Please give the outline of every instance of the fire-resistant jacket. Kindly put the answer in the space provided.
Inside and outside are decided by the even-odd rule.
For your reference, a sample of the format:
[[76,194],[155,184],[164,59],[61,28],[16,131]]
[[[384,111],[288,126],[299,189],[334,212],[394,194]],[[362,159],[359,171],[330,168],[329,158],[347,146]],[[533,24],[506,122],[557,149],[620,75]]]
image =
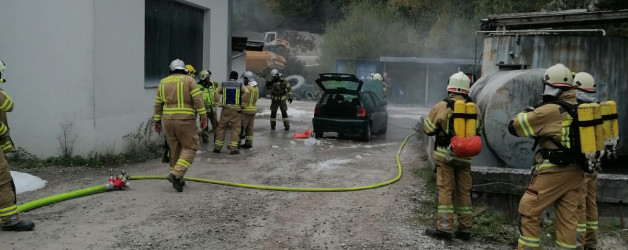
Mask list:
[[200,116],[202,121],[207,119],[206,110],[202,98],[201,91],[198,87],[194,79],[188,75],[175,73],[161,80],[158,87],[155,99],[154,114],[154,121],[159,122],[163,119],[185,120],[186,119],[196,119],[196,115]]
[[[8,128],[6,125],[6,112],[12,111],[13,107],[13,102],[11,98],[7,95],[5,91],[0,90],[0,142],[5,143],[9,143],[9,146],[11,146],[11,142],[8,136]],[[0,185],[6,184],[12,180],[11,176],[8,172],[8,164],[6,160],[0,161]],[[3,149],[5,146],[2,146]]]
[[248,93],[245,93],[242,98],[243,104],[244,104],[243,108],[242,113],[247,114],[255,114],[257,111],[256,103],[259,97],[259,92],[257,86],[253,86],[247,85],[248,86],[244,86],[248,89]]
[[199,90],[200,89],[201,90],[203,101],[205,105],[206,110],[209,112],[210,109],[215,112],[218,105],[218,104],[215,99],[215,92],[218,87],[219,83],[214,81],[210,81],[209,83],[204,81],[202,81],[198,83]]
[[[216,100],[221,100],[220,106],[224,108],[231,108],[240,111],[244,108],[244,103],[242,103],[242,95],[248,93],[248,89],[244,85],[243,83],[233,80],[229,80],[231,81],[222,82],[216,90],[216,97],[215,95]],[[218,99],[218,94],[222,96]]]
[[[441,101],[433,107],[424,122],[424,131],[427,135],[432,136],[430,135],[442,136],[453,132],[453,126],[451,125],[450,120],[453,114],[453,110],[447,107],[447,103],[445,101]],[[443,146],[437,146],[434,153],[434,157],[439,161],[449,162],[446,158],[447,148]],[[464,157],[458,157],[453,155],[451,162],[454,165],[470,165],[472,158]],[[481,117],[480,110],[476,107],[477,116],[476,129],[476,135],[480,135],[481,127]],[[450,93],[447,97],[454,100],[454,102],[459,100],[467,102],[462,95],[454,93]]]
[[[512,123],[512,127],[516,133],[516,136],[536,138],[539,140],[539,147],[546,149],[560,149],[555,143],[559,143],[566,148],[571,148],[570,135],[569,137],[570,130],[569,129],[573,119],[569,113],[557,104],[547,103],[529,112],[522,112],[513,118]],[[556,172],[567,171],[582,168],[575,165],[565,166],[558,166],[549,162],[547,159],[542,159],[541,163],[537,167],[537,172]],[[559,100],[573,105],[577,103],[574,90],[568,90],[558,97]]]
[[271,96],[273,100],[282,100],[291,99],[292,97],[291,85],[286,81],[282,78],[278,79],[278,80],[271,82]]
[[5,151],[13,147],[13,145],[9,135],[9,130],[7,116],[6,112],[12,112],[14,105],[11,97],[7,95],[5,91],[0,89],[0,149]]

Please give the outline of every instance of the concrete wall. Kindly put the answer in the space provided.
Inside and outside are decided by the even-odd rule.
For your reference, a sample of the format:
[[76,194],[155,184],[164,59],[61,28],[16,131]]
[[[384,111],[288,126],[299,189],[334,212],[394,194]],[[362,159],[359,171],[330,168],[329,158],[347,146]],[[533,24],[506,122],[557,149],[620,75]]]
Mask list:
[[[112,150],[119,152],[125,149],[124,135],[136,130],[140,124],[151,117],[155,88],[144,88],[144,0],[8,0],[0,2],[0,23],[5,24],[0,31],[0,57],[8,66],[3,76],[9,81],[1,86],[14,99],[15,109],[8,117],[12,138],[17,146],[40,156],[57,155],[59,151],[57,136],[61,132],[60,123],[65,118],[73,122],[73,133],[77,135],[74,150],[76,154],[85,154],[93,150],[99,151]],[[229,11],[229,1],[215,0],[194,0],[189,3],[207,10],[205,19],[204,52],[204,68],[210,68],[216,81],[226,78],[229,65],[228,48],[230,42],[228,21]]]

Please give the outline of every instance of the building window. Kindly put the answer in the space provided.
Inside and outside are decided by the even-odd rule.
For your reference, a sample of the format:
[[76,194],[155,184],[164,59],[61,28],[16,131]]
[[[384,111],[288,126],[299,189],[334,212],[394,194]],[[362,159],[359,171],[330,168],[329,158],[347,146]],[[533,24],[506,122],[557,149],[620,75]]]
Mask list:
[[145,0],[145,87],[156,87],[161,79],[168,75],[169,63],[173,60],[178,58],[198,69],[202,68],[203,50],[203,34],[204,10],[179,2],[171,0]]

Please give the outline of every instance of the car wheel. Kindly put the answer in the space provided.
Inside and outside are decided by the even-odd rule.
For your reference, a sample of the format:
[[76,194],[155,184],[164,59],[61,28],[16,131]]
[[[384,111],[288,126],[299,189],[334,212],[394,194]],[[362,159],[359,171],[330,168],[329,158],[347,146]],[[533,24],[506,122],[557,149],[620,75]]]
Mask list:
[[323,137],[323,132],[317,131],[319,132],[315,131],[312,133],[314,133],[314,137],[315,139],[319,139]]
[[372,133],[371,128],[372,128],[370,123],[366,126],[364,134],[362,136],[362,140],[365,141],[369,141],[371,137],[371,131]]
[[384,122],[384,127],[378,132],[381,134],[386,134],[387,130],[387,119],[385,123]]

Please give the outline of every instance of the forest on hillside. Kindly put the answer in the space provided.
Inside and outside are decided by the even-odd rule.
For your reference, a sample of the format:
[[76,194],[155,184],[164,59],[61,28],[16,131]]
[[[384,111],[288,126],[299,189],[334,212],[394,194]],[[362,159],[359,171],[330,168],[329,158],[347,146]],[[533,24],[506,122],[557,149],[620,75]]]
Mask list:
[[[628,1],[622,0],[532,0],[528,1],[512,0],[239,0],[234,2],[233,12],[234,34],[250,31],[257,32],[291,30],[305,31],[323,35],[323,42],[320,48],[320,66],[332,65],[336,58],[361,59],[370,59],[382,56],[408,56],[458,58],[473,58],[475,31],[479,29],[480,20],[496,14],[529,12],[542,12],[575,9],[587,9],[591,11],[628,9]],[[610,35],[628,35],[628,24],[603,26]]]

